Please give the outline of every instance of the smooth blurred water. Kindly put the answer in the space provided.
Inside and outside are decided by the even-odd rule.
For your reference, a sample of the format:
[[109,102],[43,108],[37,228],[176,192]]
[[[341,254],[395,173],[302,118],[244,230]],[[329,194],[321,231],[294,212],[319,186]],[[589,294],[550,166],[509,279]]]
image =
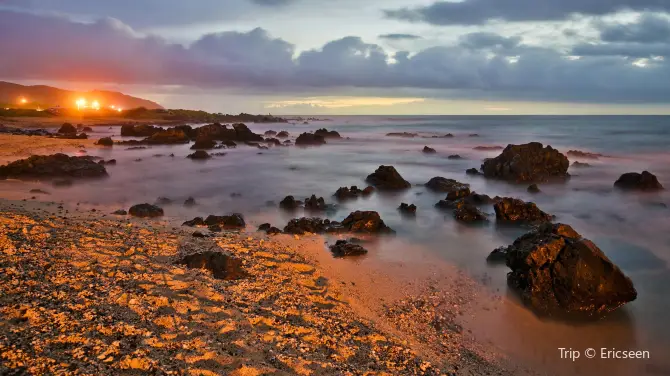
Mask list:
[[[670,117],[614,116],[381,117],[337,117],[332,120],[305,125],[279,124],[250,124],[250,128],[256,132],[288,130],[293,140],[299,133],[323,127],[340,132],[345,139],[329,141],[327,145],[315,148],[277,147],[261,150],[244,145],[222,151],[228,154],[202,162],[185,158],[191,151],[189,145],[152,147],[145,150],[129,150],[125,147],[89,150],[87,154],[117,160],[117,166],[108,166],[109,179],[78,184],[68,188],[40,187],[53,192],[50,199],[127,208],[132,204],[155,201],[160,195],[175,200],[175,204],[165,206],[166,215],[181,220],[204,215],[240,212],[255,225],[266,221],[282,228],[291,217],[303,216],[301,212],[289,214],[267,205],[267,201],[278,202],[288,194],[300,199],[316,194],[335,204],[332,194],[340,187],[355,185],[366,187],[364,179],[380,165],[392,165],[415,187],[398,194],[376,194],[368,198],[340,204],[337,211],[327,214],[330,219],[342,220],[353,210],[376,210],[402,241],[420,245],[425,250],[455,263],[475,276],[490,278],[490,288],[506,292],[505,267],[489,267],[484,260],[492,249],[509,243],[527,230],[518,228],[499,228],[494,225],[472,227],[460,225],[447,213],[436,210],[433,205],[444,197],[420,186],[436,175],[469,183],[474,191],[492,196],[511,196],[534,201],[545,211],[556,215],[559,222],[570,224],[580,233],[593,241],[632,278],[640,297],[624,308],[621,315],[586,327],[539,320],[510,300],[509,311],[493,313],[488,319],[490,328],[512,325],[519,330],[479,334],[489,338],[496,345],[520,357],[519,348],[526,349],[529,357],[555,367],[557,347],[589,347],[617,345],[652,351],[653,361],[617,365],[607,372],[618,374],[670,372],[668,363],[657,363],[663,354],[670,353],[670,326],[666,319],[670,306],[670,210],[661,204],[670,205],[669,191],[652,194],[623,193],[612,190],[613,183],[622,173],[648,170],[670,189]],[[565,153],[572,148],[607,155],[597,160],[580,160],[592,164],[592,168],[570,169],[573,178],[563,184],[541,185],[542,194],[532,195],[526,192],[526,187],[464,175],[466,169],[480,166],[482,159],[498,155],[500,151],[476,151],[472,147],[526,143],[532,141],[549,144]],[[396,209],[402,201],[418,205],[417,219],[404,219]],[[120,127],[97,128],[92,137],[112,136],[120,140]],[[412,254],[402,255],[397,252],[384,256],[382,241],[376,255],[411,262]],[[419,138],[385,137],[388,132],[419,132]],[[584,364],[568,372],[574,374],[592,374],[593,369]],[[198,201],[197,207],[185,208],[180,204],[190,195]],[[425,145],[437,149],[437,154],[428,155],[420,152]],[[0,190],[16,189],[15,183],[0,184]],[[428,138],[452,132],[453,138]],[[448,160],[450,154],[459,154],[464,160]]]

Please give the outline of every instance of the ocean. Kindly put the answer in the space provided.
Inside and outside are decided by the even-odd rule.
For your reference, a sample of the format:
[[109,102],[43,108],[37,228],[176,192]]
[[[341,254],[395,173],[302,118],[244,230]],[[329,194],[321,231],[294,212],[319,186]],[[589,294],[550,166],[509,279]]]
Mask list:
[[[393,165],[414,187],[401,193],[382,194],[338,204],[337,209],[323,216],[339,221],[355,210],[377,210],[387,224],[397,232],[397,237],[372,246],[371,254],[381,259],[411,263],[417,249],[451,262],[508,301],[501,310],[481,312],[471,329],[474,336],[495,346],[511,358],[559,374],[591,374],[595,371],[616,374],[670,374],[670,360],[663,359],[670,351],[670,325],[666,317],[670,309],[670,190],[651,194],[623,193],[613,189],[613,182],[623,173],[647,170],[657,175],[661,183],[670,189],[670,116],[342,116],[305,124],[248,124],[255,133],[287,130],[293,139],[301,133],[323,128],[340,132],[343,140],[329,140],[327,145],[309,148],[273,147],[266,151],[240,144],[236,149],[215,150],[228,153],[203,162],[187,159],[190,145],[158,146],[140,150],[127,150],[125,146],[90,150],[86,154],[117,160],[116,166],[107,166],[110,178],[58,188],[31,183],[23,191],[33,188],[49,189],[53,201],[79,202],[84,206],[102,206],[118,209],[145,202],[154,203],[159,196],[171,198],[176,204],[163,206],[167,216],[181,221],[211,214],[242,213],[254,226],[266,221],[281,228],[292,218],[303,216],[302,212],[288,214],[279,210],[276,205],[288,194],[301,200],[314,194],[336,204],[332,196],[339,187],[356,185],[362,189],[367,185],[363,179],[381,165]],[[509,244],[528,229],[496,227],[493,220],[488,226],[470,227],[458,224],[450,214],[433,207],[444,195],[427,191],[422,185],[436,175],[470,184],[473,191],[491,196],[515,197],[537,203],[542,210],[557,216],[557,222],[571,225],[585,237],[594,241],[634,282],[639,298],[604,320],[586,325],[539,319],[521,306],[506,286],[507,267],[486,265],[486,256],[495,248]],[[501,150],[479,151],[475,147],[526,143],[535,140],[564,152],[573,149],[604,155],[596,160],[569,157],[571,161],[589,162],[590,168],[569,168],[572,178],[564,183],[540,185],[541,194],[527,193],[526,187],[464,174],[467,168],[479,168],[483,159],[497,156]],[[610,348],[650,351],[651,360],[573,362],[560,358],[558,348]],[[418,206],[416,219],[403,218],[396,209],[402,201]],[[120,141],[120,127],[97,127],[91,137],[111,136]],[[420,137],[402,138],[384,136],[391,132],[414,132]],[[199,205],[188,209],[180,204],[188,197],[194,197]],[[17,183],[0,184],[0,193],[17,188]],[[397,244],[413,244],[412,250],[404,254]],[[436,149],[436,154],[422,154],[424,145]],[[447,159],[455,153],[463,158],[458,160]],[[431,138],[449,133],[455,137]],[[384,252],[385,247],[394,248],[394,252]],[[492,206],[484,209],[492,214]]]

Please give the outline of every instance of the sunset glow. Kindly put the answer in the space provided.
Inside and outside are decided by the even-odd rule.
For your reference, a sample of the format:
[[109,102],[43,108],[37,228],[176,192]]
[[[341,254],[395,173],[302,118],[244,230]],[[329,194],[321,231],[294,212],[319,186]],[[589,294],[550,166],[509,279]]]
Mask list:
[[93,101],[91,105],[91,108],[97,111],[98,110],[100,109],[100,105],[98,101]]
[[77,109],[80,110],[86,108],[87,103],[86,99],[82,98],[81,98],[76,101],[76,103]]

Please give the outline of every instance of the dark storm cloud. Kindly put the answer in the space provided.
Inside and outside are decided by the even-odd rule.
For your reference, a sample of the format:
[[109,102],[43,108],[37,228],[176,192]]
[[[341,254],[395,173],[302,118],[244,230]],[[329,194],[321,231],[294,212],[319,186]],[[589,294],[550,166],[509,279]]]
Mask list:
[[670,41],[670,21],[667,17],[657,14],[646,13],[642,15],[636,22],[628,23],[599,23],[597,26],[600,32],[600,37],[602,41],[609,42],[623,42],[646,43],[666,42]]
[[476,32],[472,33],[466,34],[460,38],[460,45],[467,48],[477,49],[490,48],[497,48],[509,49],[517,46],[522,42],[522,38],[517,36],[511,37],[507,37],[491,32]]
[[411,40],[422,39],[422,37],[417,35],[411,34],[395,33],[391,33],[393,34],[383,34],[378,36],[378,38],[382,39],[391,40]]
[[332,41],[317,49],[297,53],[293,44],[273,37],[261,28],[246,32],[225,32],[206,35],[190,45],[173,44],[157,37],[143,36],[118,20],[104,19],[94,23],[77,23],[61,18],[0,11],[0,51],[11,52],[0,54],[0,72],[4,79],[109,82],[125,84],[173,85],[222,89],[236,88],[272,93],[297,93],[318,90],[377,90],[392,93],[404,90],[431,90],[435,93],[461,93],[482,98],[496,97],[533,100],[565,100],[670,102],[670,69],[665,61],[654,60],[645,68],[633,67],[631,60],[610,56],[592,56],[572,61],[553,49],[526,46],[514,38],[471,36],[463,37],[478,46],[511,46],[516,57],[512,60],[508,50],[464,47],[460,45],[429,48],[416,53],[400,52],[390,55],[379,45],[367,43],[357,37],[347,37]]
[[423,22],[438,25],[472,25],[483,24],[492,20],[500,20],[513,22],[524,21],[546,21],[567,19],[575,14],[592,15],[603,15],[625,10],[646,11],[670,11],[670,0],[464,0],[459,2],[438,1],[426,6],[388,10],[384,11],[387,17],[414,22]]

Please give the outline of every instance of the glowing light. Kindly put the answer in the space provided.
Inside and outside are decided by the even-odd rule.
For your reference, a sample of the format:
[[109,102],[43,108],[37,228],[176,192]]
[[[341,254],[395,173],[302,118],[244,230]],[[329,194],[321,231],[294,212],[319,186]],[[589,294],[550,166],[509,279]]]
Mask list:
[[122,108],[118,108],[117,110],[118,112],[122,112]]
[[112,109],[116,109],[116,106],[115,105],[111,105],[110,108]]
[[81,98],[76,101],[76,105],[78,110],[85,109],[87,105],[87,103],[86,99],[82,98]]
[[22,104],[26,104],[28,102],[26,98],[25,97],[21,97],[20,99],[19,97],[19,103]]
[[91,105],[91,108],[97,111],[98,110],[100,109],[100,105],[98,101],[93,101]]

